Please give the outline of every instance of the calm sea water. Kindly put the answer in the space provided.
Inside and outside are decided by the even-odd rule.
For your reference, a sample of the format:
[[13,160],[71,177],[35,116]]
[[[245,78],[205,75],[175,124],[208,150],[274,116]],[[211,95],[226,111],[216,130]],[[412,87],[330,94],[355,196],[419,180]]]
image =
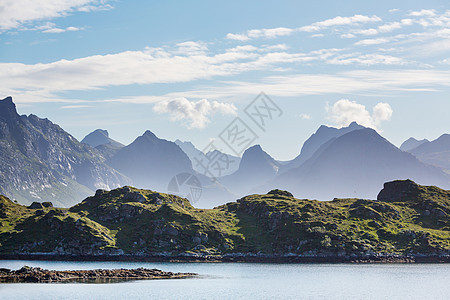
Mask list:
[[145,280],[103,284],[95,283],[13,284],[0,284],[0,299],[450,299],[450,264],[275,264],[231,263],[170,263],[128,262],[79,262],[35,261],[0,261],[0,267],[17,269],[25,265],[57,270],[106,268],[135,268],[140,267],[161,269],[165,271],[199,273],[202,277],[191,279],[167,280]]

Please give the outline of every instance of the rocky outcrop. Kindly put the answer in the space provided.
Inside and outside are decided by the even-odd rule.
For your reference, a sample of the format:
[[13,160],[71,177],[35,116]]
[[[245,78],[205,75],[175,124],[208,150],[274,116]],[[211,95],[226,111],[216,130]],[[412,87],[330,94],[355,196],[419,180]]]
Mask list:
[[384,184],[384,188],[380,192],[377,197],[377,201],[394,202],[398,202],[403,201],[409,197],[413,196],[413,195],[418,193],[418,185],[414,182],[410,180],[398,180],[396,181],[388,182]]
[[108,280],[126,280],[149,279],[175,279],[193,277],[198,275],[194,273],[180,273],[166,272],[156,269],[147,269],[143,268],[133,269],[107,269],[85,270],[62,271],[48,270],[37,267],[31,267],[25,266],[18,270],[11,270],[3,268],[0,269],[0,282],[34,282],[39,283],[85,281],[104,282],[108,282]]

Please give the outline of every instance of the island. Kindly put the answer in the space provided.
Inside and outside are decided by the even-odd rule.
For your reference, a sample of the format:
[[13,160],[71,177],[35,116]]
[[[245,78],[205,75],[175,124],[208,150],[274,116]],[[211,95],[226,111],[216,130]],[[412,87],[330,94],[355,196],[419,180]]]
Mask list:
[[18,270],[11,270],[3,268],[0,268],[0,282],[4,283],[21,282],[51,283],[52,282],[104,282],[102,283],[127,280],[154,279],[178,279],[195,277],[198,274],[192,273],[178,273],[166,272],[156,269],[147,269],[143,268],[131,269],[106,269],[84,270],[63,270],[65,271],[48,270],[37,267],[25,266]]
[[177,196],[126,186],[109,191],[101,190],[71,208],[56,208],[50,203],[34,203],[29,206],[20,205],[0,195],[0,259],[93,260],[182,261],[219,261],[284,262],[450,262],[450,192],[434,186],[423,186],[409,180],[398,180],[385,183],[376,200],[352,198],[321,201],[295,198],[289,191],[271,190],[266,194],[250,195],[213,209],[201,209],[193,207],[188,200]]

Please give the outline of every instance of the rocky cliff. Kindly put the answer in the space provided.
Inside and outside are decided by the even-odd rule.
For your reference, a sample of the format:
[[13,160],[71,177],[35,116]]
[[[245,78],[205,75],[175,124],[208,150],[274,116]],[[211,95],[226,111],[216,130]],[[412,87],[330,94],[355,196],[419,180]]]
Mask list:
[[0,100],[0,192],[23,203],[31,203],[32,201],[49,200],[60,206],[70,206],[79,201],[98,188],[114,188],[129,183],[129,179],[105,164],[105,158],[95,149],[79,142],[60,127],[47,119],[42,119],[34,115],[27,116],[18,114],[11,97]]

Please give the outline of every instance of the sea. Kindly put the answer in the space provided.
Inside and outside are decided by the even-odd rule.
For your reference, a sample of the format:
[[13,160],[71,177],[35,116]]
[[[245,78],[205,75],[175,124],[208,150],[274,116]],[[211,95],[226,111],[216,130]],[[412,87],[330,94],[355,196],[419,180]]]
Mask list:
[[177,299],[422,299],[450,299],[450,264],[310,264],[239,263],[143,262],[84,262],[1,260],[0,267],[19,270],[24,265],[54,270],[72,270],[134,268],[156,268],[165,271],[198,273],[199,277],[187,279],[140,280],[107,283],[0,283],[0,299]]

